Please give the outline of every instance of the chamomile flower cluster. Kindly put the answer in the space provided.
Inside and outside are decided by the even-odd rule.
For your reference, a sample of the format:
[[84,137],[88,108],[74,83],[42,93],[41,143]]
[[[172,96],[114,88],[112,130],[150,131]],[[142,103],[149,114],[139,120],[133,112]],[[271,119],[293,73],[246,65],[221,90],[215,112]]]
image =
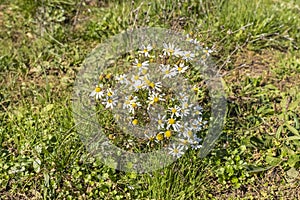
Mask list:
[[[132,128],[140,128],[144,126],[148,130],[144,137],[148,146],[158,145],[167,146],[169,154],[177,158],[181,157],[188,148],[197,149],[201,148],[201,139],[196,134],[205,127],[207,122],[203,120],[202,116],[203,108],[193,101],[190,97],[190,92],[198,91],[196,86],[192,88],[185,86],[177,90],[180,93],[174,93],[175,88],[171,85],[178,80],[186,80],[187,73],[191,68],[190,62],[197,57],[195,53],[187,50],[183,50],[173,43],[163,43],[162,50],[154,48],[151,44],[142,45],[131,62],[130,73],[124,74],[117,74],[112,81],[118,86],[113,90],[110,83],[108,88],[101,81],[89,95],[103,105],[105,109],[117,110],[120,109],[127,115],[119,118],[122,123]],[[194,44],[198,44],[198,41],[187,36],[187,40]],[[207,55],[210,51],[204,49],[203,55]]]

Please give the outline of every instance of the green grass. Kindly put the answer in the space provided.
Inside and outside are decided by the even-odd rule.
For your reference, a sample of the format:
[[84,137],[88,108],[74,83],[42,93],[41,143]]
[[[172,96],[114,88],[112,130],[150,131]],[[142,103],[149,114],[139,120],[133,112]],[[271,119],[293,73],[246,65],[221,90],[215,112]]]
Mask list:
[[[299,138],[300,88],[299,80],[300,68],[300,25],[299,1],[269,0],[240,1],[236,0],[193,1],[165,1],[161,0],[145,1],[139,0],[133,4],[129,1],[73,1],[66,0],[46,1],[1,1],[0,8],[0,177],[0,199],[7,199],[299,199],[300,142]],[[221,136],[212,152],[203,159],[197,158],[197,152],[190,151],[167,168],[147,174],[138,174],[116,171],[105,166],[87,151],[76,132],[76,126],[72,118],[71,101],[73,83],[84,59],[94,47],[105,39],[124,30],[142,26],[166,27],[178,31],[192,32],[204,46],[214,49],[213,56],[225,84],[228,101],[227,119]]]

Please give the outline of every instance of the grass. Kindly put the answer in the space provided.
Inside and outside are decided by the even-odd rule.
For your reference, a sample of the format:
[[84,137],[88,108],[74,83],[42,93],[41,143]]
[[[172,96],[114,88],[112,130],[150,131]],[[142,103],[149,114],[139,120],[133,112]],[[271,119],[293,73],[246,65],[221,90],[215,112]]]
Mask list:
[[[236,0],[224,1],[220,0],[208,1],[137,1],[133,3],[129,1],[37,1],[3,0],[0,5],[0,113],[1,120],[0,135],[0,199],[299,199],[299,169],[300,165],[299,116],[300,111],[299,80],[300,68],[299,1],[270,0],[240,1]],[[227,119],[221,136],[215,148],[207,157],[200,159],[195,151],[190,151],[170,166],[161,170],[146,174],[125,173],[108,168],[87,151],[76,132],[76,126],[72,118],[71,101],[73,83],[84,59],[92,49],[106,38],[127,29],[141,26],[153,26],[164,27],[179,31],[192,32],[204,46],[214,49],[213,57],[226,86],[228,108]]]

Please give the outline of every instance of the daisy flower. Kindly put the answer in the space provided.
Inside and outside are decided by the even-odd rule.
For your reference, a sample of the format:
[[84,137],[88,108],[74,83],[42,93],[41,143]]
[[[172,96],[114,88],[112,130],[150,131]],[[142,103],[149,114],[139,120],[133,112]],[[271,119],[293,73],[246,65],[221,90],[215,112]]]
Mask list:
[[167,56],[165,55],[171,56],[173,55],[177,57],[180,56],[181,52],[179,48],[175,48],[174,44],[169,43],[169,44],[164,43],[163,45],[164,49],[163,50],[164,54],[162,55]]
[[138,53],[143,54],[144,54],[145,57],[149,57],[149,52],[153,49],[151,45],[149,44],[148,46],[142,45],[140,52],[139,50]]
[[97,85],[94,90],[94,92],[93,90],[89,96],[94,97],[98,100],[99,99],[100,99],[104,96],[104,92],[102,88],[102,85],[98,86],[100,85]]
[[160,68],[163,73],[164,74],[163,79],[167,78],[171,78],[177,75],[177,72],[175,68],[170,69],[170,65],[165,65],[161,64],[160,67]]
[[126,74],[123,74],[116,76],[116,80],[121,84],[126,84],[126,86],[129,82],[127,79],[127,78]]
[[167,129],[169,129],[170,127],[174,128],[172,129],[176,131],[180,130],[181,126],[182,127],[179,122],[180,121],[176,121],[176,119],[175,119],[171,117],[171,119],[170,117],[167,121]]
[[191,144],[193,144],[194,141],[189,138],[180,138],[179,141],[185,150],[187,150]]
[[191,38],[189,33],[188,35],[187,33],[186,37],[186,41],[187,41],[191,43],[196,45],[199,44],[199,41],[196,39]]
[[113,109],[113,107],[115,107],[117,103],[117,96],[113,96],[109,97],[107,96],[105,100],[106,101],[104,101],[101,103],[105,105],[105,108],[109,108]]
[[187,138],[191,138],[191,140],[194,136],[194,134],[193,127],[190,127],[186,126],[184,132],[183,133],[183,137]]
[[156,83],[149,80],[145,80],[146,85],[143,86],[146,87],[150,90],[156,90],[160,92],[161,90],[162,85],[161,82],[156,82]]
[[135,97],[137,100],[137,97],[135,96],[133,97],[131,94],[130,96],[126,96],[125,98],[125,102],[123,104],[123,109],[126,109],[124,108],[128,109],[130,106],[131,102]]
[[194,113],[192,113],[194,117],[199,117],[197,116],[202,115],[203,108],[199,105],[197,105],[192,108],[193,112]]
[[177,72],[180,73],[184,73],[188,68],[188,66],[185,66],[184,63],[180,63],[179,66],[175,64],[174,66]]
[[176,117],[180,117],[181,115],[180,110],[181,112],[181,108],[178,106],[176,105],[173,107],[167,109],[171,112],[171,116],[172,118],[175,114]]
[[186,51],[182,52],[182,59],[186,61],[189,61],[194,59],[195,55],[196,54],[189,52],[191,51]]
[[149,145],[155,141],[155,136],[151,134],[145,134],[145,138],[146,136],[148,143],[147,141],[147,145]]
[[137,91],[143,88],[144,86],[144,84],[142,80],[137,80],[133,83],[132,87],[133,87],[135,91]]
[[177,146],[174,144],[173,143],[171,147],[168,147],[169,153],[170,154],[175,157],[178,158],[179,158],[184,154],[183,147],[182,145],[177,145]]
[[214,51],[208,48],[207,46],[206,48],[202,50],[205,56],[207,57]]
[[107,97],[111,98],[112,97],[116,94],[115,93],[111,88],[108,88],[106,93]]
[[147,70],[149,65],[149,61],[147,61],[141,62],[137,60],[139,59],[135,59],[135,62],[133,63],[133,67],[138,69],[139,71],[146,70]]
[[165,101],[165,99],[163,97],[164,94],[157,93],[155,92],[151,92],[150,96],[148,98],[148,102],[149,106],[154,104],[155,103],[159,103],[161,101]]
[[141,106],[141,102],[140,104],[137,100],[131,100],[129,106],[129,112],[133,114],[134,114],[135,109],[136,109]]
[[199,131],[202,129],[203,125],[204,125],[208,122],[207,121],[203,121],[202,117],[199,117],[192,120],[192,126],[194,130]]
[[159,129],[163,129],[165,125],[165,117],[167,116],[163,115],[165,116],[161,116],[159,113],[158,116],[156,120],[157,122],[157,128]]
[[192,141],[191,144],[192,149],[197,149],[202,148],[202,145],[199,143],[203,140],[200,138],[199,138],[195,133]]
[[190,114],[191,108],[193,105],[188,103],[188,101],[183,101],[181,105],[181,109],[180,112],[182,116],[188,116]]

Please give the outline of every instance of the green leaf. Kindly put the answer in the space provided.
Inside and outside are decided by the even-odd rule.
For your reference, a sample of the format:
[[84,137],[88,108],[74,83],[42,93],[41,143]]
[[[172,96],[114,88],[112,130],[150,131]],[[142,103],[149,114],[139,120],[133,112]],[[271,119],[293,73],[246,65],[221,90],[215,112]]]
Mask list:
[[269,165],[274,166],[276,166],[281,163],[282,160],[279,158],[271,156],[266,156],[265,162],[266,161]]
[[290,131],[294,134],[299,136],[299,133],[297,129],[287,123],[285,123],[285,125],[288,129]]
[[300,155],[294,154],[295,155],[290,155],[288,160],[287,163],[290,167],[294,167],[297,162],[300,161]]
[[291,136],[286,139],[287,141],[294,140],[300,140],[300,136]]
[[283,125],[280,125],[277,130],[275,136],[277,137],[275,138],[280,138],[280,134],[281,134],[283,129]]
[[288,110],[293,111],[300,105],[300,99],[297,99],[297,100],[293,102],[289,105]]

